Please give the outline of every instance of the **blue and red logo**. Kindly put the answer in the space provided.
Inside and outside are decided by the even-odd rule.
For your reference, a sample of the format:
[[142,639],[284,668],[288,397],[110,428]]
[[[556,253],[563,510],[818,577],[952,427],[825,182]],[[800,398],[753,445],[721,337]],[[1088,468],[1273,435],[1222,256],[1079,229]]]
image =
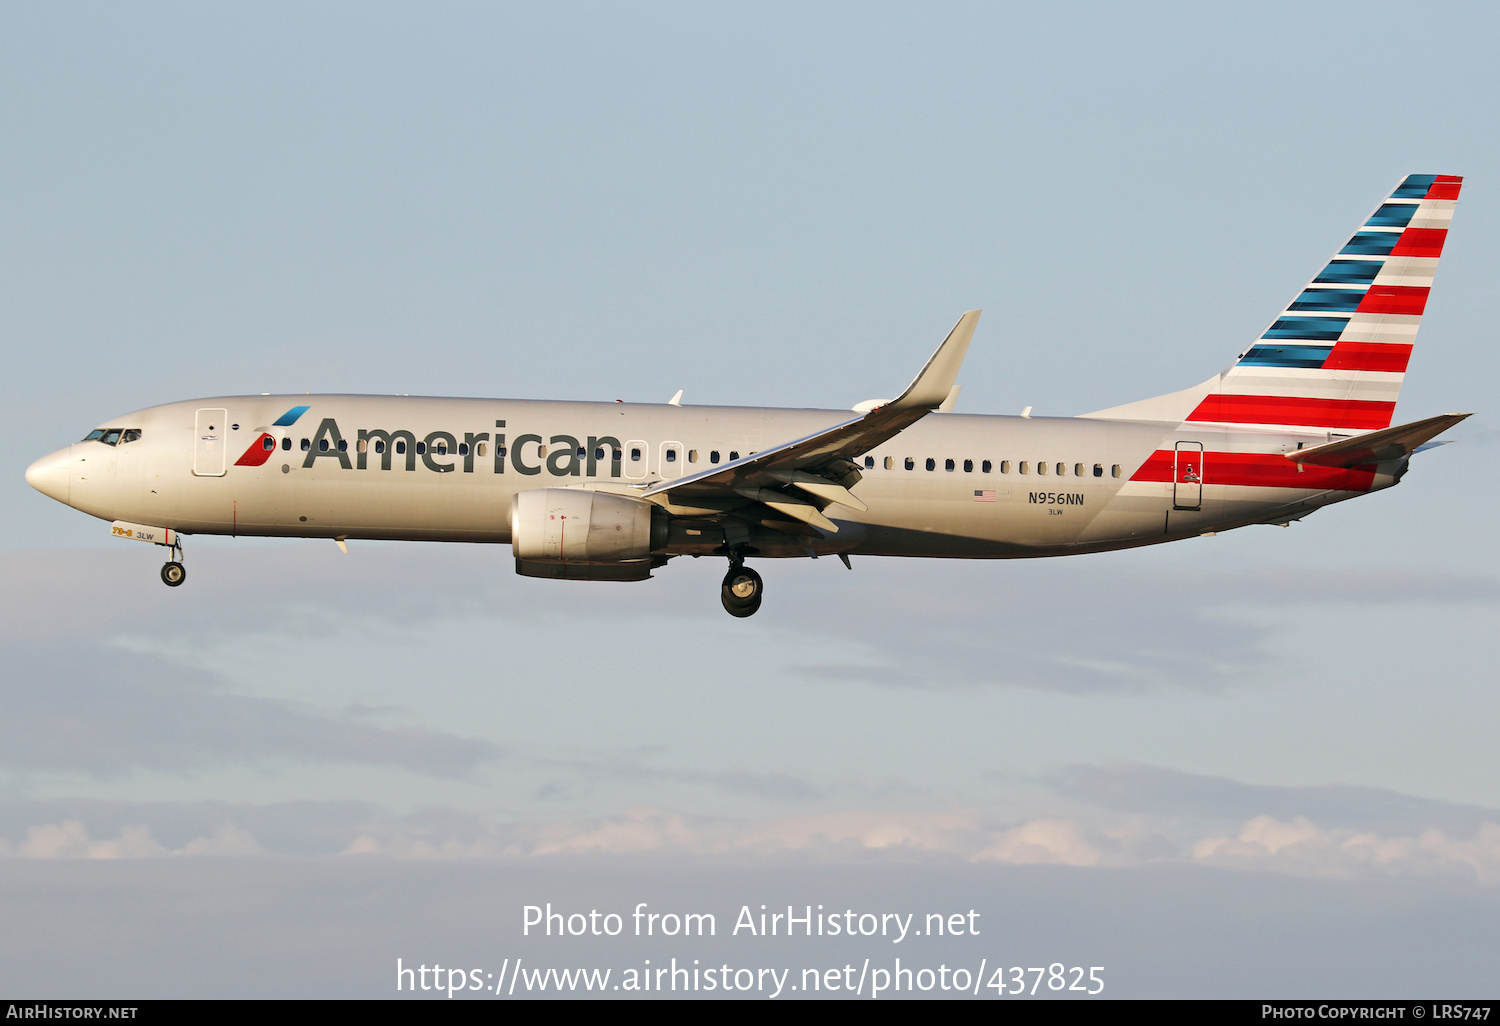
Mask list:
[[[276,439],[269,432],[262,432],[259,436],[236,462],[235,466],[260,467],[267,461],[276,447]],[[311,407],[304,405],[291,408],[279,417],[271,426],[290,427]]]

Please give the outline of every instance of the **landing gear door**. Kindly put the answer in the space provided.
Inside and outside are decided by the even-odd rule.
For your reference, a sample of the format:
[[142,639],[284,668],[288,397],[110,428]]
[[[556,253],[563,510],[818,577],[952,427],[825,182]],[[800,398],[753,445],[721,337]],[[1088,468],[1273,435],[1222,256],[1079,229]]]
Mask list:
[[1204,452],[1202,443],[1179,440],[1176,444],[1174,467],[1174,510],[1200,510],[1202,502],[1202,486],[1204,466]]
[[226,409],[199,409],[196,414],[195,425],[193,472],[196,476],[223,476],[226,471],[226,450],[228,430]]

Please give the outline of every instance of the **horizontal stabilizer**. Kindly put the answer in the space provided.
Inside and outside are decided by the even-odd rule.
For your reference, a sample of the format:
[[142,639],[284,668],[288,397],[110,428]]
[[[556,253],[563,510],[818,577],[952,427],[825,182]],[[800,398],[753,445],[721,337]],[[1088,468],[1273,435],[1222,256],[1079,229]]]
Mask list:
[[1436,436],[1470,416],[1466,413],[1442,415],[1407,424],[1384,429],[1285,454],[1287,458],[1300,464],[1346,468],[1395,460],[1411,455]]

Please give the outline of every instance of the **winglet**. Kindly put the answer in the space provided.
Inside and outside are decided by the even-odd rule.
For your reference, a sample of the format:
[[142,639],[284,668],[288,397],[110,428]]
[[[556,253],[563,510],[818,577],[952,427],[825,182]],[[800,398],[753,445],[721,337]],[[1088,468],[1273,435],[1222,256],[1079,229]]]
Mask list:
[[949,397],[982,310],[970,310],[963,315],[915,379],[902,395],[888,405],[887,409],[920,409],[935,410]]

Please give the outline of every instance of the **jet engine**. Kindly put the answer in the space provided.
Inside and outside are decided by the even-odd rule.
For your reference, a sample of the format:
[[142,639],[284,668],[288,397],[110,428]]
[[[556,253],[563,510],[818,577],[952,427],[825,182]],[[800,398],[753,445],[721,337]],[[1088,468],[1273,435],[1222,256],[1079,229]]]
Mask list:
[[650,502],[606,492],[577,489],[553,488],[522,491],[514,497],[511,510],[511,537],[518,575],[556,579],[629,581],[649,579],[652,567],[666,561],[652,559],[652,550],[665,548],[668,532],[666,514]]

